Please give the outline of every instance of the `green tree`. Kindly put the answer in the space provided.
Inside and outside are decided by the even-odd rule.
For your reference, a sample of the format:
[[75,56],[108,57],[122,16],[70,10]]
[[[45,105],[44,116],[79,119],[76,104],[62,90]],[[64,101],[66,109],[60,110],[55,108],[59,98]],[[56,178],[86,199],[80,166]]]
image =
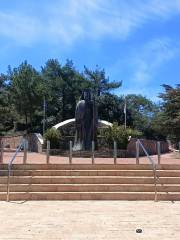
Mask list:
[[[109,93],[107,93],[102,95],[101,95],[98,100],[98,104],[99,116],[100,119],[106,120],[110,122],[114,122],[115,121],[119,123],[120,124],[124,124],[124,114],[123,110],[124,106],[124,102],[123,98]],[[128,115],[128,122],[129,120],[129,113]]]
[[65,91],[64,100],[65,108],[64,119],[73,118],[74,118],[75,108],[76,108],[76,104],[80,97],[82,92],[86,87],[87,89],[88,84],[86,80],[83,75],[78,72],[75,68],[72,61],[68,60],[67,61],[65,65],[64,65],[62,69],[64,82],[65,82]]
[[140,137],[142,135],[141,132],[138,131],[130,128],[124,129],[124,126],[122,125],[118,125],[118,123],[116,122],[114,123],[113,123],[112,127],[111,127],[104,129],[101,130],[101,135],[104,135],[104,137],[106,141],[109,145],[111,147],[113,146],[113,142],[116,141],[118,149],[126,149],[129,141],[129,137]]
[[[12,130],[17,130],[24,129],[24,124],[30,131],[42,131],[43,107],[43,98],[46,102],[46,128],[50,127],[59,122],[70,118],[74,118],[76,104],[85,88],[91,88],[95,95],[95,99],[98,105],[99,118],[113,122],[117,122],[122,125],[124,124],[124,108],[125,98],[122,96],[115,96],[111,91],[121,86],[121,81],[115,82],[111,82],[105,73],[105,70],[97,67],[93,71],[85,67],[84,72],[80,73],[74,66],[72,61],[68,60],[62,66],[57,59],[49,59],[42,68],[41,73],[37,71],[30,65],[26,61],[16,68],[12,69],[9,67],[7,75],[0,74],[0,113],[1,117],[0,128],[0,132]],[[141,95],[130,94],[126,96],[127,106],[127,126],[140,130],[146,136],[150,138],[165,138],[167,134],[163,128],[163,124],[156,124],[159,122],[166,122],[171,118],[167,118],[168,114],[173,115],[173,121],[178,125],[178,102],[175,104],[176,112],[170,112],[169,107],[169,99],[164,100],[163,108],[155,105],[154,103]],[[179,91],[179,87],[173,90],[170,86],[166,86],[168,89],[168,93]],[[161,98],[167,98],[167,95],[162,95]]]
[[164,84],[163,86],[165,90],[165,92],[160,94],[160,99],[161,97],[163,101],[162,105],[163,111],[163,122],[162,120],[161,125],[162,127],[164,132],[168,135],[170,139],[177,143],[180,139],[180,84],[173,88],[173,87]]
[[46,111],[47,117],[47,121],[48,125],[52,125],[56,123],[56,117],[60,119],[61,122],[63,116],[62,112],[64,111],[63,98],[63,92],[64,82],[62,76],[62,71],[60,63],[55,59],[49,59],[46,63],[44,67],[42,67],[42,76],[44,80],[45,84],[45,96],[44,96],[47,103],[47,113]]
[[42,110],[42,101],[44,89],[44,84],[42,79],[39,73],[29,64],[25,61],[17,68],[12,69],[12,71],[10,67],[8,72],[9,84],[10,100],[12,105],[19,115],[20,118],[24,123],[25,121],[26,129],[33,130],[33,125],[36,125],[35,120],[35,115],[39,113],[37,112]]
[[9,100],[9,94],[8,90],[7,81],[6,83],[7,76],[3,74],[1,74],[0,77],[0,120],[1,118],[0,125],[0,135],[2,135],[6,133],[6,132],[12,128],[13,128],[13,115],[11,110],[11,106]]
[[126,96],[127,108],[131,116],[129,118],[131,119],[130,126],[139,130],[142,132],[143,132],[148,135],[148,131],[151,121],[152,117],[153,117],[155,112],[157,111],[157,107],[152,101],[141,95],[131,94],[130,94]]
[[46,143],[48,139],[50,141],[50,145],[51,149],[54,149],[59,148],[60,144],[60,139],[61,141],[62,137],[59,131],[60,130],[58,130],[54,128],[51,128],[47,129],[44,135],[44,136]]
[[64,66],[61,66],[57,59],[49,59],[45,65],[42,69],[42,76],[45,82],[46,88],[46,98],[48,107],[47,108],[47,116],[48,126],[52,126],[52,125],[69,118],[73,118],[77,101],[82,91],[87,85],[85,78],[74,68],[72,61],[68,60]]
[[[156,111],[152,118],[150,124],[148,131],[148,136],[151,138],[158,140],[166,140],[167,138],[167,132],[164,127],[163,124],[165,121],[165,115],[160,106],[159,109],[157,112]],[[147,130],[146,131],[147,133]]]
[[122,81],[111,81],[110,83],[109,77],[106,77],[105,70],[103,69],[101,69],[97,66],[95,70],[92,70],[88,69],[85,65],[84,70],[84,75],[88,82],[89,87],[92,88],[97,95],[108,93],[112,90],[115,89],[119,88],[122,84]]

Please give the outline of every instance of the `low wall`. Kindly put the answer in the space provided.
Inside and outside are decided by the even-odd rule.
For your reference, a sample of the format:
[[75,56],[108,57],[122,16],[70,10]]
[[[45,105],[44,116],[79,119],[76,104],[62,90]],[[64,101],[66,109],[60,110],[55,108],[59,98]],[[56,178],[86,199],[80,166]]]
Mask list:
[[28,143],[28,147],[29,151],[36,152],[37,152],[41,153],[42,151],[42,146],[43,146],[38,139],[36,135],[37,134],[32,134],[34,133],[30,134],[27,136]]
[[[17,136],[13,136],[1,137],[0,139],[4,146],[10,148],[16,149],[23,137],[23,135],[15,135]],[[118,154],[119,157],[135,157],[136,155],[136,139],[131,139],[127,147],[127,150],[118,150],[117,154]],[[28,149],[33,152],[42,152],[42,145],[35,134],[29,134],[27,137],[28,143],[29,141],[28,147],[29,145]],[[150,155],[154,155],[157,154],[157,141],[153,140],[141,139],[140,140],[147,151]],[[165,153],[169,152],[169,147],[167,142],[161,141],[160,140],[161,152],[161,153]],[[68,141],[66,141],[66,145],[67,145],[65,149],[68,150],[69,146],[69,140],[74,140],[72,139],[68,139]],[[144,156],[145,155],[141,147],[140,148],[140,156]],[[102,153],[104,152],[108,152],[109,150],[106,149],[106,146],[105,149],[101,149]]]
[[7,148],[16,149],[19,145],[19,144],[21,141],[23,137],[23,135],[16,135],[14,136],[5,136],[1,137],[1,142],[2,142],[4,147]]
[[[117,157],[123,158],[132,157],[136,157],[136,140],[138,139],[131,139],[128,145],[126,150],[121,149],[117,149]],[[102,141],[98,141],[99,146],[98,150],[95,151],[95,157],[109,157],[109,158],[113,157],[113,146],[108,146],[105,142],[103,146]],[[70,140],[74,140],[73,138],[69,138],[62,141],[61,140],[60,148],[58,149],[51,149],[50,153],[53,155],[69,156],[69,142]],[[155,140],[140,139],[141,142],[145,148],[149,155],[156,155],[157,153],[157,141]],[[73,151],[73,157],[91,157],[92,155],[91,149],[90,151]],[[160,140],[161,153],[165,153],[169,152],[169,147],[167,142],[161,141]],[[145,156],[145,154],[142,148],[140,146],[139,151],[139,155],[141,156]]]
[[[16,135],[14,136],[4,136],[0,138],[0,140],[3,144],[3,145],[5,148],[16,149],[19,145],[23,138],[23,135]],[[28,141],[28,150],[34,152],[42,152],[42,145],[39,141],[37,137],[34,133],[27,135],[26,137]]]
[[[141,142],[145,148],[147,150],[148,154],[153,155],[157,154],[157,141],[155,140],[140,139]],[[136,139],[131,139],[127,147],[127,151],[129,156],[135,157],[136,155]],[[160,141],[161,153],[165,153],[169,152],[169,148],[168,143],[164,141]],[[140,156],[144,156],[145,155],[143,150],[140,146]]]

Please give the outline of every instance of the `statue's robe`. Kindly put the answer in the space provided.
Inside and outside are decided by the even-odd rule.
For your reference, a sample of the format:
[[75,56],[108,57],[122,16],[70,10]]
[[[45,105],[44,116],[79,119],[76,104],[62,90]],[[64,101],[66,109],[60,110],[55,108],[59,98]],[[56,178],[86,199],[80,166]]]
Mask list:
[[[90,101],[80,100],[77,105],[76,107],[75,116],[75,120],[76,130],[75,141],[73,149],[74,151],[79,150],[91,150],[91,146],[93,139],[94,141],[96,137],[97,121],[97,110],[95,106],[93,108],[93,101]],[[94,113],[93,111],[94,109]]]

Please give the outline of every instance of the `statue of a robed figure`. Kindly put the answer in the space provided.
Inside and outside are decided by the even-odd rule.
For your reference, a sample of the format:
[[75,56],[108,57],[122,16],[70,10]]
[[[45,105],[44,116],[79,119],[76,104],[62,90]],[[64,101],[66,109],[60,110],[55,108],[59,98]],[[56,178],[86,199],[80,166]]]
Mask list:
[[91,150],[92,142],[92,141],[96,142],[97,129],[98,119],[97,108],[95,103],[95,99],[92,96],[90,89],[85,89],[82,94],[80,101],[77,104],[75,112],[75,125],[76,129],[75,140],[73,148],[73,151],[84,150]]

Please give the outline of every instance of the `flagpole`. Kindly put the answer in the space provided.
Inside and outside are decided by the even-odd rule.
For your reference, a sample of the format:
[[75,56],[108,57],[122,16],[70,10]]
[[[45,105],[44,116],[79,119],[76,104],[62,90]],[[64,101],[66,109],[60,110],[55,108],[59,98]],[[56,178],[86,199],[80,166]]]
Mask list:
[[127,120],[126,107],[127,109],[126,102],[126,97],[125,97],[124,110],[124,125],[126,130],[127,124]]
[[45,98],[44,96],[43,103],[43,135],[44,137],[45,129],[45,124],[46,110],[46,103]]

